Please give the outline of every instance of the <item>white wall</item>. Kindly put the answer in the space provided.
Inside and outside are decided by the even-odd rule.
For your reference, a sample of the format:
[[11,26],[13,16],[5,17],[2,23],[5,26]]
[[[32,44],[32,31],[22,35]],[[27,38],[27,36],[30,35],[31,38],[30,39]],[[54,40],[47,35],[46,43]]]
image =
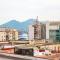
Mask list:
[[58,30],[59,29],[59,25],[53,25],[48,27],[50,28],[48,29],[53,30]]
[[28,37],[29,35],[29,40],[34,40],[34,28],[31,24],[29,27]]
[[46,39],[49,39],[49,22],[47,22],[46,25]]
[[59,29],[59,25],[50,25],[50,22],[47,22],[46,25],[46,39],[49,39],[49,30],[58,30]]

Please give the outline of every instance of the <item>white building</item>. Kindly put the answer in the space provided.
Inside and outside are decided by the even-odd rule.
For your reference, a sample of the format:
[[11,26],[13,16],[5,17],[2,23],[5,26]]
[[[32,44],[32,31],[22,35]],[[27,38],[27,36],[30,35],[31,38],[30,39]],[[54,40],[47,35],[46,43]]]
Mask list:
[[55,41],[56,39],[57,41],[60,40],[60,22],[47,22],[46,25],[46,39]]
[[28,37],[29,40],[34,40],[34,28],[31,24],[29,27],[28,34],[29,39]]

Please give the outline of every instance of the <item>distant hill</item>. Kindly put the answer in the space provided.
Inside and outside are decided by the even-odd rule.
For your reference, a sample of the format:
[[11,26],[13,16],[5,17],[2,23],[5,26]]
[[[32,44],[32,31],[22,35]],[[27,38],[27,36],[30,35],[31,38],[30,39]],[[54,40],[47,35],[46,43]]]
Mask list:
[[15,20],[12,20],[4,24],[0,25],[0,27],[4,27],[13,28],[17,29],[17,30],[28,31],[28,26],[33,23],[33,20],[35,19],[28,19],[27,21],[23,22],[19,22]]

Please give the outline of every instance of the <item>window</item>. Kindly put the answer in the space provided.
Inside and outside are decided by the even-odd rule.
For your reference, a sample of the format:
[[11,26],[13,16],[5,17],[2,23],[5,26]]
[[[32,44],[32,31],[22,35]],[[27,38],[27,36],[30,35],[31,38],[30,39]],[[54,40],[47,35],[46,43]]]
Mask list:
[[59,30],[56,30],[56,32],[59,32]]

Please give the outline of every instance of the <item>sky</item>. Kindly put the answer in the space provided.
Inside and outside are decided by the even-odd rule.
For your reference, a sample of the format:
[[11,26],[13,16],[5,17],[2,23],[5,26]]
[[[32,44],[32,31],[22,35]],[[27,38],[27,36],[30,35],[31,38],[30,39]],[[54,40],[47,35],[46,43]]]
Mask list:
[[11,20],[16,20],[22,22],[27,20],[28,19],[32,18],[35,19],[38,15],[38,19],[41,21],[59,21],[60,19],[60,0],[0,0],[0,25],[7,22]]

